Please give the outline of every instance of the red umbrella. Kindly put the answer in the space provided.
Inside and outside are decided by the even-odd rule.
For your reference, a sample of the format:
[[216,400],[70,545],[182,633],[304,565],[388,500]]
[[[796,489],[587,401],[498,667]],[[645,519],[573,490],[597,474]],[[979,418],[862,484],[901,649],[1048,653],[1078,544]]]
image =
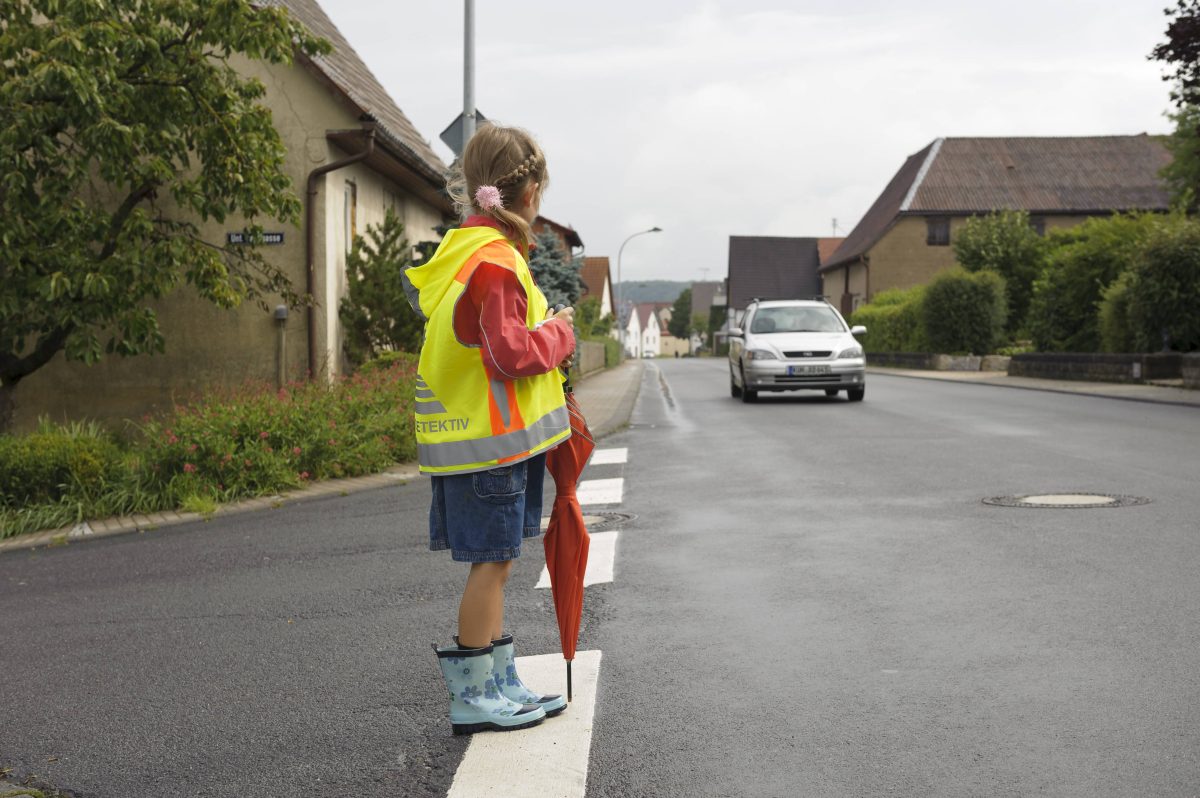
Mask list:
[[555,483],[556,493],[544,546],[564,658],[567,662],[567,691],[569,702],[572,694],[571,665],[575,654],[581,619],[584,581],[590,542],[576,492],[578,481],[596,446],[569,383],[566,388],[566,404],[569,412],[572,436],[548,453],[546,465]]

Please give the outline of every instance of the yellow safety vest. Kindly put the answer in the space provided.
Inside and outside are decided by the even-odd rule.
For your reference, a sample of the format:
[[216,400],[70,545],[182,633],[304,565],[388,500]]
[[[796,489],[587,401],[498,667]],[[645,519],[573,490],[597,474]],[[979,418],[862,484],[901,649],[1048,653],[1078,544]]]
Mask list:
[[473,472],[523,460],[555,446],[571,434],[562,385],[563,379],[557,368],[546,374],[512,380],[489,379],[479,346],[461,343],[454,332],[454,310],[478,264],[488,262],[514,271],[527,296],[526,324],[531,331],[546,315],[548,304],[522,256],[500,231],[487,226],[450,230],[429,262],[405,271],[405,289],[414,308],[426,321],[425,340],[419,358],[414,421],[420,471],[438,475]]

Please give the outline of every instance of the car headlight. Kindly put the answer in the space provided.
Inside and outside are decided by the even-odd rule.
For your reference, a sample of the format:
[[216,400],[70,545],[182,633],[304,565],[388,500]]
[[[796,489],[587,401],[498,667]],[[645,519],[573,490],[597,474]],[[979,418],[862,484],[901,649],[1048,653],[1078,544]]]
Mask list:
[[864,352],[861,346],[854,346],[841,351],[838,355],[838,359],[845,359],[864,358]]
[[775,353],[768,350],[760,349],[751,349],[746,351],[745,356],[747,360],[759,360],[778,359],[778,357]]

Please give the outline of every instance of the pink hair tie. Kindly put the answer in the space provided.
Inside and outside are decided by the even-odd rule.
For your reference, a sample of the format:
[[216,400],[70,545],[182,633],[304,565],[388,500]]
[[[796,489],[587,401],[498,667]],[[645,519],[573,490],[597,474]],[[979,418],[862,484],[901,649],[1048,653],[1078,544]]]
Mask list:
[[503,207],[503,199],[500,191],[496,186],[486,185],[478,187],[474,195],[475,203],[480,209],[485,211]]

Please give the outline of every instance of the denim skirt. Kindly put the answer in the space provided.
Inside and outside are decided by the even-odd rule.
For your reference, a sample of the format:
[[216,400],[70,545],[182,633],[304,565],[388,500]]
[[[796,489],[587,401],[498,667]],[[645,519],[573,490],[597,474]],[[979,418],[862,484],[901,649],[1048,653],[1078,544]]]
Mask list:
[[430,514],[430,550],[451,550],[453,560],[465,562],[499,562],[520,557],[522,539],[540,536],[546,454],[542,453],[527,460],[473,473],[431,477],[432,499]]

